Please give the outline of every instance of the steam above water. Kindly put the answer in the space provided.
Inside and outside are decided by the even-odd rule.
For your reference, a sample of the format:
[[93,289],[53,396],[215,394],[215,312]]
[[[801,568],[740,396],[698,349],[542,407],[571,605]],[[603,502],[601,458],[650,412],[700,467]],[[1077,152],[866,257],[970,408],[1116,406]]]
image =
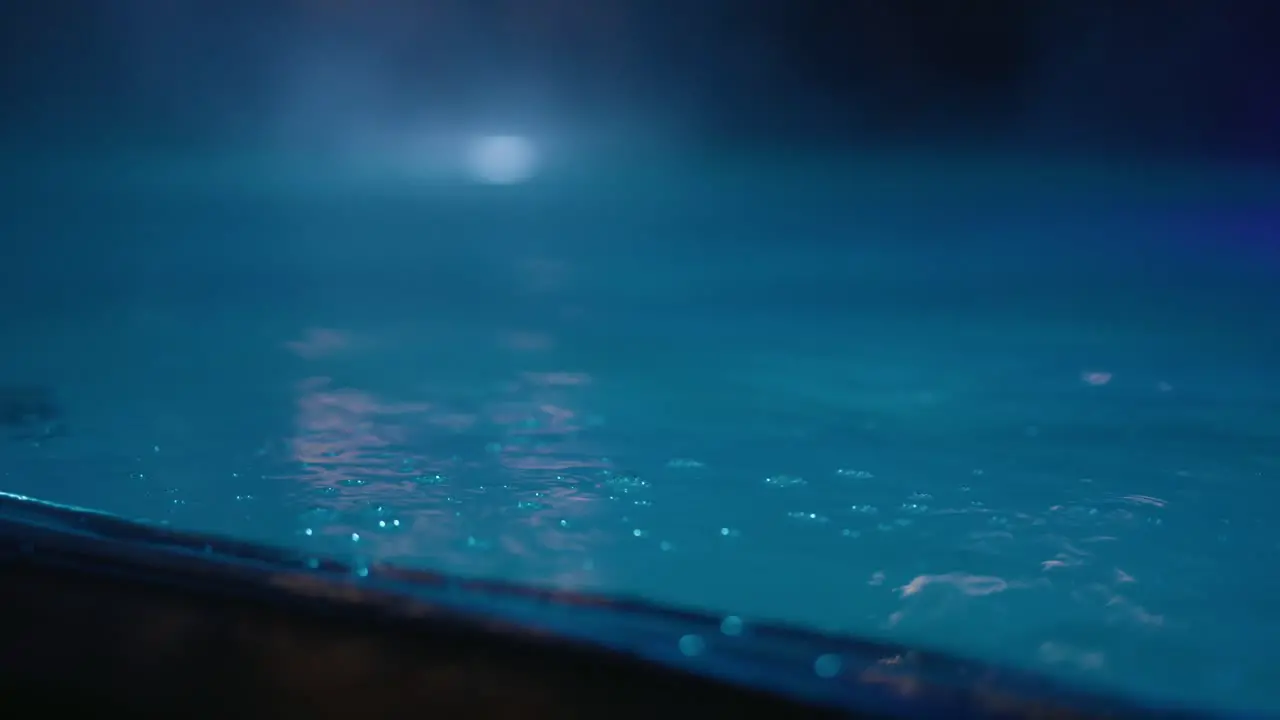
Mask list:
[[469,137],[520,134],[573,155],[595,148],[662,147],[684,153],[736,142],[869,146],[950,138],[1103,149],[1136,144],[1177,151],[1265,150],[1280,116],[1273,89],[1280,61],[1269,29],[1280,24],[1269,4],[1232,5],[1134,3],[1118,9],[1107,3],[988,3],[984,10],[942,11],[935,6],[717,1],[695,4],[529,0],[350,3],[149,3],[91,3],[70,34],[55,7],[27,12],[0,31],[0,40],[25,58],[0,70],[0,87],[10,99],[0,118],[13,132],[65,141],[169,146],[226,145],[337,155],[441,145],[455,156],[465,155]]

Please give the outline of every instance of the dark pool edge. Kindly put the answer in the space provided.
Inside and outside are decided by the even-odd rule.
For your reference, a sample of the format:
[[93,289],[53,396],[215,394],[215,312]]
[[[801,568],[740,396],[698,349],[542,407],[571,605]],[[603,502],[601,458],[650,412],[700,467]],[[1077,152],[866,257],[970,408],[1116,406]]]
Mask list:
[[[471,716],[533,717],[605,713],[647,715],[681,708],[794,716],[961,717],[1208,717],[1187,711],[1143,707],[1127,700],[1076,693],[1043,678],[916,649],[751,623],[725,628],[722,619],[627,601],[377,566],[359,569],[293,552],[138,523],[101,513],[0,492],[0,688],[48,688],[41,697],[66,696],[71,689],[160,712],[191,712],[191,705],[251,716],[284,707],[323,716],[354,712],[372,718],[405,707],[464,710]],[[5,691],[0,705],[18,696]]]

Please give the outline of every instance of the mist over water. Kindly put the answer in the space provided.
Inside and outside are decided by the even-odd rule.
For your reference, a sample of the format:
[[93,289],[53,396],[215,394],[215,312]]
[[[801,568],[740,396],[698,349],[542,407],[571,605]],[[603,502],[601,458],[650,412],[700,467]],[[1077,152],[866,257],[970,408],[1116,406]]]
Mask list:
[[9,130],[33,141],[185,146],[202,145],[342,151],[412,142],[415,133],[527,132],[575,145],[585,140],[624,145],[666,143],[676,153],[740,143],[852,147],[974,141],[1074,152],[1136,148],[1182,154],[1275,152],[1274,130],[1279,119],[1275,8],[1263,2],[1052,2],[1031,4],[994,0],[941,7],[927,2],[770,3],[765,0],[645,3],[544,0],[330,2],[173,2],[160,7],[140,0],[106,3],[79,0],[55,6],[27,1],[14,5],[5,28],[4,117]]

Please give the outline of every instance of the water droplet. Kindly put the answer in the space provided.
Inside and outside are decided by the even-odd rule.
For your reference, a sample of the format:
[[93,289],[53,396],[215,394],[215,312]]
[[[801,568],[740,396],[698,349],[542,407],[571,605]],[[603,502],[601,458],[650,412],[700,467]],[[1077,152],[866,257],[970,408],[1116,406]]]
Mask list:
[[806,481],[801,477],[782,474],[767,477],[764,481],[766,485],[779,488],[796,487],[805,485]]
[[641,490],[649,487],[649,483],[637,475],[631,474],[613,474],[611,472],[605,482],[607,486],[614,488],[624,493]]

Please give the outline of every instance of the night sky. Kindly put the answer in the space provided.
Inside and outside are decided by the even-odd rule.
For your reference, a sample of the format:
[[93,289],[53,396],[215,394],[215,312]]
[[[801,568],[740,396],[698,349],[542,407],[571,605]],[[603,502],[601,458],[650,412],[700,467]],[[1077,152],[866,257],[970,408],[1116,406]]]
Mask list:
[[340,133],[356,107],[364,121],[408,122],[427,117],[444,124],[525,114],[581,126],[598,125],[677,136],[688,142],[742,144],[925,142],[939,140],[1087,150],[1126,147],[1180,155],[1280,159],[1280,4],[1241,0],[1025,1],[1015,0],[792,0],[625,1],[621,0],[117,0],[16,0],[6,3],[0,30],[0,120],[9,144],[40,143],[192,145],[253,142],[285,133]]

